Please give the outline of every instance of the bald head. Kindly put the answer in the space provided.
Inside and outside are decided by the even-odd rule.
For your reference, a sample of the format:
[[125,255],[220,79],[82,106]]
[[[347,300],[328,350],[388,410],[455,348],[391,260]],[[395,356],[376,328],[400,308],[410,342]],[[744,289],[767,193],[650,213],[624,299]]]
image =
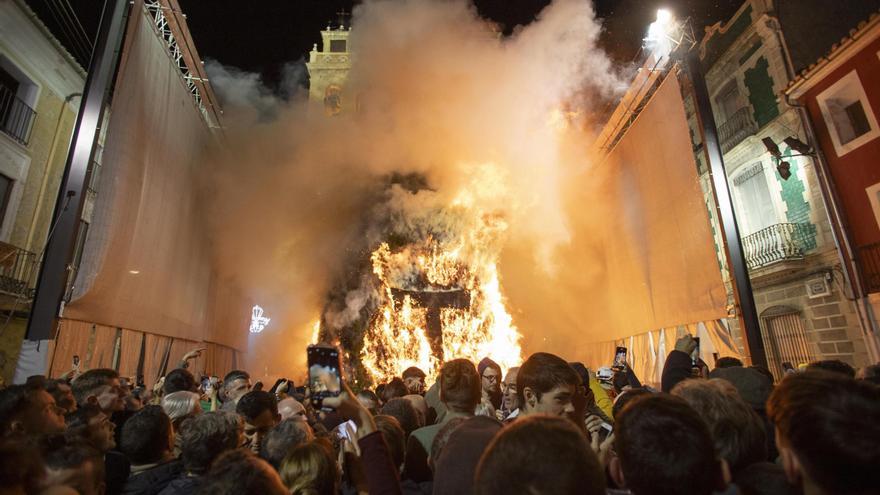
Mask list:
[[291,418],[305,421],[305,409],[303,405],[295,399],[291,397],[288,397],[278,402],[278,410],[282,420],[291,419]]

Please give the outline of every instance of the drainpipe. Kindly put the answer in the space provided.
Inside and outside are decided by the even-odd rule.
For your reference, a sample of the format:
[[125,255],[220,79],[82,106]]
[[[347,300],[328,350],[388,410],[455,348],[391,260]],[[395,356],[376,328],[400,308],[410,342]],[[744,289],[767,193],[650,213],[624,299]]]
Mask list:
[[[30,252],[37,253],[33,248],[33,242],[35,235],[35,231],[42,207],[43,200],[45,196],[49,181],[52,163],[55,158],[59,140],[61,136],[61,126],[67,105],[76,97],[82,96],[82,93],[72,93],[66,96],[61,106],[55,128],[48,158],[47,158],[39,192],[28,232],[25,249]],[[42,249],[40,249],[38,255],[42,254]]]
[[[815,157],[811,157],[819,180],[821,196],[826,207],[826,213],[832,228],[832,236],[843,270],[844,283],[849,286],[854,296],[856,310],[870,362],[875,363],[880,361],[880,331],[877,327],[871,306],[868,302],[861,282],[862,277],[848,233],[845,227],[846,221],[842,214],[829,166],[820,147],[816,132],[805,106],[789,99],[788,95],[784,95],[785,103],[796,110],[807,135],[808,142],[815,151]],[[796,76],[788,46],[785,40],[779,20],[774,16],[768,16],[767,25],[774,33],[781,47],[789,80],[794,80]]]

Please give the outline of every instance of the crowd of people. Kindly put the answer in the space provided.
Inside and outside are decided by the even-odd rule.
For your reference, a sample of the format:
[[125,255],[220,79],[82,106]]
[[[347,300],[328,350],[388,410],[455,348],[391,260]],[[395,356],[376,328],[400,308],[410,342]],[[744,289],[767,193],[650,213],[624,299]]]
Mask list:
[[388,383],[355,392],[345,384],[341,393],[313,406],[307,390],[282,379],[267,391],[244,370],[231,371],[222,379],[195,377],[186,366],[197,350],[149,390],[134,385],[110,369],[94,369],[53,380],[38,376],[0,391],[0,494],[77,494],[176,495],[199,494],[522,494],[745,494],[880,494],[880,365],[857,370],[839,361],[817,361],[775,383],[768,369],[746,366],[735,358],[718,359],[713,370],[692,356],[695,340],[684,335],[667,357],[659,389],[640,382],[628,364],[596,371],[549,353],[534,353],[519,366],[505,370],[488,357],[476,364],[464,358],[444,362],[435,383],[428,384],[424,371],[411,367]]

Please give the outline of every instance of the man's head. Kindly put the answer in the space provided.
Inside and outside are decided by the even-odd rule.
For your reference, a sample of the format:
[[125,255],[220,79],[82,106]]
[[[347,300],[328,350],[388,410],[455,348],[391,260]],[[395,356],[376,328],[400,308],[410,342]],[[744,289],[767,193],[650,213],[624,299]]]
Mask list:
[[166,375],[163,388],[165,395],[180,391],[191,392],[198,392],[198,384],[192,373],[186,369],[178,368],[173,370]]
[[402,378],[409,394],[424,394],[426,387],[425,381],[426,375],[420,368],[413,366],[406,369],[402,374]]
[[409,394],[408,390],[402,379],[398,377],[394,377],[389,383],[385,384],[381,395],[383,403],[389,401],[394,398],[403,397]]
[[614,447],[617,457],[612,459],[609,468],[612,478],[620,485],[630,489],[634,495],[707,495],[725,487],[722,465],[716,457],[713,441],[708,428],[703,420],[683,399],[665,394],[652,394],[635,398],[620,413],[615,423],[615,434]]
[[481,384],[482,390],[488,393],[498,393],[500,390],[500,385],[502,378],[502,372],[501,368],[496,362],[486,356],[478,363],[478,373],[481,378]]
[[357,393],[357,398],[360,403],[373,414],[376,415],[379,405],[379,399],[377,395],[372,391],[368,389],[363,389]]
[[411,394],[404,397],[404,399],[410,402],[417,414],[419,427],[427,426],[428,408],[426,400],[422,395]]
[[72,392],[72,389],[69,383],[63,380],[54,379],[52,380],[47,380],[45,385],[46,391],[52,395],[57,405],[65,411],[65,414],[73,413],[77,407],[76,400]]
[[278,410],[281,420],[294,419],[302,421],[307,421],[305,408],[302,403],[291,397],[287,397],[278,402]]
[[176,391],[165,395],[162,399],[162,405],[163,409],[172,421],[176,428],[183,420],[197,415],[202,412],[199,394],[187,391]]
[[405,455],[406,435],[398,420],[394,417],[386,415],[378,415],[374,417],[377,429],[381,432],[388,447],[390,457],[393,463],[398,470],[402,467]]
[[839,360],[820,360],[809,363],[806,369],[809,370],[823,370],[842,374],[850,378],[854,378],[856,374],[856,370],[851,365]]
[[270,465],[247,450],[241,449],[235,449],[226,452],[214,460],[199,493],[218,495],[256,494],[267,495],[289,495],[278,474]]
[[392,399],[385,404],[381,410],[381,414],[394,417],[396,418],[405,432],[407,438],[412,432],[420,427],[418,414],[411,402],[402,397]]
[[264,433],[268,431],[281,421],[275,397],[271,394],[265,391],[251,391],[241,397],[237,404],[236,411],[244,420],[246,424],[245,429],[246,433],[253,431]]
[[508,411],[513,411],[519,407],[519,402],[517,394],[517,377],[520,367],[516,366],[509,369],[502,383],[503,403],[503,407]]
[[181,434],[181,455],[185,470],[189,473],[199,475],[205,474],[215,459],[227,451],[237,448],[240,444],[243,429],[240,417],[236,414],[218,411],[203,414],[188,420],[182,425]]
[[821,371],[807,371],[786,376],[778,385],[768,400],[767,413],[776,430],[776,443],[787,476],[792,483],[802,483],[808,493],[849,494],[875,493],[880,483],[880,448],[880,422],[880,387],[866,382],[852,379],[841,373]]
[[522,365],[517,377],[517,394],[522,414],[545,413],[555,415],[571,415],[574,411],[572,400],[579,382],[579,377],[569,364],[559,357],[548,353],[535,353]]
[[227,401],[238,402],[240,398],[250,391],[252,385],[251,383],[250,376],[246,371],[240,370],[233,370],[224,377],[223,384],[223,390]]
[[66,427],[63,410],[56,405],[53,397],[42,388],[25,385],[14,385],[0,390],[0,435],[4,436],[13,435],[39,436],[63,432]]
[[295,494],[334,494],[338,492],[339,478],[339,471],[332,446],[326,439],[318,438],[298,446],[291,451],[282,462],[282,466],[279,472],[290,493]]
[[718,368],[741,367],[743,366],[742,361],[734,357],[727,356],[721,357],[716,361],[715,367]]
[[115,433],[116,425],[110,419],[96,404],[86,404],[73,413],[66,416],[68,426],[67,437],[79,439],[102,453],[108,452],[116,447]]
[[143,465],[161,462],[172,456],[174,441],[174,434],[170,420],[160,406],[153,405],[145,407],[126,421],[122,428],[119,448],[129,459],[133,465]]
[[477,468],[474,485],[474,494],[485,495],[502,493],[509,494],[555,493],[562,494],[575,493],[591,495],[605,495],[605,483],[603,470],[596,456],[587,444],[584,435],[569,421],[555,416],[535,415],[517,421],[501,430],[484,453]]
[[105,487],[104,478],[104,461],[101,453],[88,445],[82,444],[69,444],[56,449],[49,450],[44,457],[46,469],[46,485],[50,487],[59,486],[64,486],[75,489],[80,495],[103,495]]
[[747,466],[767,459],[767,437],[761,420],[751,407],[740,397],[735,387],[726,380],[713,378],[709,380],[685,380],[676,385],[671,391],[672,395],[683,398],[707,423],[718,453],[730,466],[732,472],[736,473]]
[[279,469],[285,456],[295,447],[313,439],[314,435],[310,426],[304,421],[292,419],[288,419],[281,422],[269,431],[265,436],[260,446],[259,456],[271,464],[275,469]]
[[72,384],[73,393],[79,406],[89,403],[98,405],[106,414],[110,415],[114,412],[124,410],[125,406],[124,397],[124,392],[121,386],[118,373],[111,369],[103,369],[99,368],[87,371],[75,379]]
[[474,365],[468,359],[454,359],[443,364],[439,375],[440,389],[440,398],[450,411],[472,415],[481,398],[481,389],[480,378]]

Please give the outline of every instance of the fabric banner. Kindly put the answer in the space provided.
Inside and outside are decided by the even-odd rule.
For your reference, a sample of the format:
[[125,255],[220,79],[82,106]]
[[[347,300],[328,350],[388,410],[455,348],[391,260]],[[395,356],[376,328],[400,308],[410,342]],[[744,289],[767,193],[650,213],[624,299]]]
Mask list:
[[122,329],[121,334],[120,350],[118,366],[118,371],[121,376],[136,378],[137,374],[139,361],[144,340],[144,334],[142,333],[126,329]]
[[[242,349],[246,346],[247,318],[249,307],[236,301],[215,301],[218,289],[214,285],[212,252],[203,211],[199,207],[198,177],[208,165],[201,161],[201,155],[212,136],[153,22],[140,0],[133,5],[112,103],[97,197],[72,300],[65,308],[65,317],[197,342],[207,340]],[[238,317],[212,320],[211,311],[218,306],[230,308]],[[150,373],[159,371],[150,360]]]

